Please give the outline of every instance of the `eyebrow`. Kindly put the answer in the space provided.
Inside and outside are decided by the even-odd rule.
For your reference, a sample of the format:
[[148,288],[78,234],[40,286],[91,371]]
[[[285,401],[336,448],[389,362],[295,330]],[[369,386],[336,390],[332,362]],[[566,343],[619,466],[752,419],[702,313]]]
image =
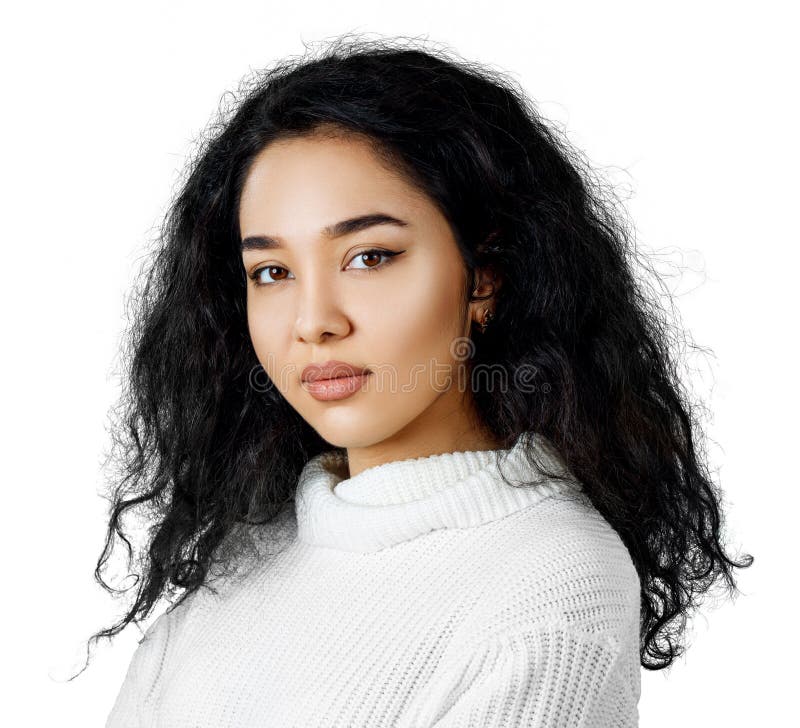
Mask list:
[[[405,227],[410,224],[405,221],[384,213],[371,213],[347,219],[325,227],[320,231],[323,237],[330,240],[357,232],[378,225],[390,225]],[[283,247],[281,238],[264,235],[256,235],[244,238],[241,243],[241,251],[274,249]]]

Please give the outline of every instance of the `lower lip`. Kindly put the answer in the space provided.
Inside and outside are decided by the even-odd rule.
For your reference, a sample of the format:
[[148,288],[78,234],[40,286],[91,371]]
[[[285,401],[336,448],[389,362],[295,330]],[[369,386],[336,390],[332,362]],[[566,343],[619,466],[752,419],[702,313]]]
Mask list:
[[303,385],[311,395],[311,396],[320,401],[328,401],[345,399],[356,393],[361,387],[369,375],[369,373],[365,373],[357,376],[331,379],[308,381],[303,382]]

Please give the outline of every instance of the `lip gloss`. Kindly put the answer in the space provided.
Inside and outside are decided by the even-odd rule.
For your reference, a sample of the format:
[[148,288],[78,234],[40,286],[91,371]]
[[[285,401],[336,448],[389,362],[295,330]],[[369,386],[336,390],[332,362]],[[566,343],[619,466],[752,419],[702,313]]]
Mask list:
[[345,399],[357,393],[370,373],[366,373],[357,376],[349,377],[343,377],[332,379],[323,379],[303,382],[302,384],[313,397],[320,401],[328,401]]

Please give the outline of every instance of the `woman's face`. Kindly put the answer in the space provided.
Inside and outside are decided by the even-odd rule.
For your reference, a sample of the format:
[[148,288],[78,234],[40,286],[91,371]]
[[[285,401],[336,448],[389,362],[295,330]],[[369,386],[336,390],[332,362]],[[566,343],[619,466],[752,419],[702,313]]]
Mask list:
[[[462,354],[473,318],[478,319],[486,303],[466,305],[463,298],[465,268],[450,227],[433,203],[398,175],[383,166],[365,141],[355,138],[310,136],[271,143],[254,161],[244,187],[239,213],[247,287],[248,327],[255,351],[271,382],[299,414],[330,444],[348,449],[351,474],[373,464],[431,453],[480,448],[487,440],[474,421]],[[351,382],[354,393],[342,399],[321,399],[312,395],[313,383],[300,381],[306,366],[336,359],[372,372]],[[335,228],[337,223],[373,215],[365,223]]]

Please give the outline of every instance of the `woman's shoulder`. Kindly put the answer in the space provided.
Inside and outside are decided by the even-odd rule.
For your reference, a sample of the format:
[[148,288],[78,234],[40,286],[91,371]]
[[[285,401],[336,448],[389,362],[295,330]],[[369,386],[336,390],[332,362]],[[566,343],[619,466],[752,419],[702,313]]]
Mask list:
[[260,590],[265,578],[269,578],[272,565],[295,540],[297,529],[293,505],[287,503],[274,518],[265,523],[252,523],[238,522],[231,527],[215,550],[206,570],[202,583],[182,600],[170,607],[172,633],[177,639],[182,634],[204,628],[210,620],[216,619],[234,604],[245,601]]
[[227,534],[214,553],[202,583],[195,589],[170,600],[166,608],[153,620],[140,641],[141,653],[146,654],[165,654],[179,649],[184,639],[191,639],[193,635],[207,627],[210,622],[225,614],[231,604],[245,600],[260,588],[260,574],[267,571],[270,563],[292,543],[296,534],[296,525],[293,506],[289,504],[266,524],[237,523]]
[[221,585],[248,567],[256,565],[263,566],[280,553],[295,540],[297,532],[297,525],[293,501],[284,503],[274,516],[265,522],[238,522],[231,526],[222,541],[215,550],[209,569],[209,584],[217,583]]
[[485,584],[473,628],[482,638],[526,628],[559,624],[581,633],[602,635],[628,639],[634,633],[638,634],[641,591],[639,576],[627,547],[618,533],[593,505],[581,490],[567,489],[524,509],[503,521],[496,536],[492,557],[501,567],[493,571]]

